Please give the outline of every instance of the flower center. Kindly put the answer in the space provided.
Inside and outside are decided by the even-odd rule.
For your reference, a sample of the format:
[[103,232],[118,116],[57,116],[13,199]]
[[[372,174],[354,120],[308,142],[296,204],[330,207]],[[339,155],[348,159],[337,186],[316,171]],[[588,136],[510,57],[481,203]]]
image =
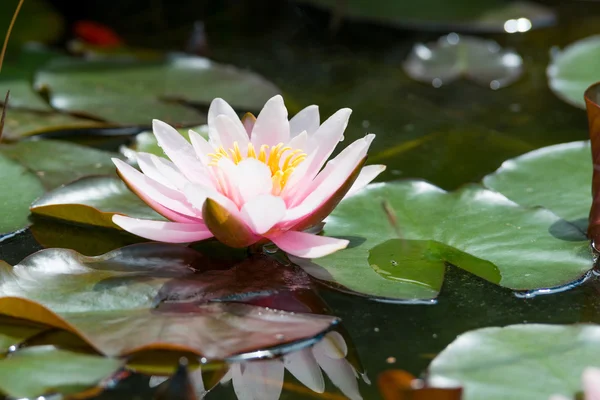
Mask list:
[[294,149],[281,143],[274,146],[264,145],[261,146],[258,153],[252,143],[248,143],[246,151],[242,152],[237,142],[234,142],[233,148],[226,149],[222,146],[217,149],[215,153],[208,154],[211,159],[209,166],[217,166],[220,159],[227,158],[234,162],[236,165],[244,159],[253,158],[267,165],[271,171],[273,183],[273,194],[278,195],[297,166],[306,159],[307,154],[299,149]]

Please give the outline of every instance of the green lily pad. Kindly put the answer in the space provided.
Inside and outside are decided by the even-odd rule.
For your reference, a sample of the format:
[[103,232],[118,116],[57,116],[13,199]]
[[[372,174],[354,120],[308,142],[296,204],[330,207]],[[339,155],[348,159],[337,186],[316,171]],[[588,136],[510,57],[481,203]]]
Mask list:
[[111,158],[120,156],[117,154],[99,150],[63,141],[53,140],[30,140],[0,146],[0,153],[18,162],[30,170],[34,171],[47,189],[52,189],[80,178],[91,175],[115,175],[115,168]]
[[60,187],[45,194],[31,204],[31,212],[35,214],[83,224],[121,229],[112,222],[112,216],[116,213],[144,219],[164,219],[128,189],[121,179],[109,176],[94,176],[80,179],[70,184]]
[[587,219],[592,201],[590,186],[592,172],[591,149],[589,140],[568,143],[545,147],[504,162],[498,170],[483,179],[483,184],[487,187],[501,193],[518,204],[529,207],[540,206],[547,208],[559,216],[580,226],[584,232],[587,225]]
[[[222,282],[225,292],[215,290],[215,272],[211,268],[223,268],[195,250],[177,245],[148,243],[129,246],[97,257],[87,257],[68,249],[50,249],[37,252],[14,267],[0,266],[0,314],[15,316],[75,333],[100,353],[110,356],[116,356],[151,350],[171,350],[189,352],[215,360],[304,340],[313,340],[327,331],[337,322],[337,318],[312,314],[292,313],[237,303],[214,301],[235,293],[246,293],[246,280],[238,279],[235,274],[226,275]],[[258,271],[274,262],[258,257],[244,267]],[[273,273],[273,286],[263,279],[261,290],[279,290],[281,283]],[[182,293],[195,294],[187,302]],[[177,288],[178,299],[173,299],[173,288]],[[187,292],[181,291],[183,284]]]
[[529,28],[547,26],[555,23],[555,14],[546,7],[530,2],[516,2],[508,3],[496,0],[483,2],[474,0],[460,0],[449,2],[442,0],[426,0],[418,2],[389,1],[383,0],[369,1],[361,0],[300,0],[300,2],[312,4],[317,7],[332,10],[337,14],[352,19],[379,23],[396,27],[428,29],[439,31],[455,29],[482,32],[504,32],[506,20],[524,18],[530,21]]
[[[400,181],[400,182],[371,185],[360,193],[344,200],[326,220],[324,235],[349,239],[349,247],[326,257],[310,261],[293,259],[310,274],[348,290],[380,298],[412,300],[435,298],[440,289],[446,263],[456,266],[490,282],[515,290],[531,290],[561,286],[584,277],[593,265],[587,239],[579,229],[547,210],[523,208],[500,194],[475,185],[465,187],[455,192],[447,192],[423,181]],[[389,216],[382,207],[382,203],[387,205]],[[397,219],[397,230],[391,221]]]
[[581,374],[585,367],[590,366],[600,367],[598,356],[598,349],[600,345],[600,327],[596,325],[552,325],[531,324],[527,325],[513,325],[502,328],[497,327],[480,329],[462,334],[433,360],[429,368],[429,384],[442,387],[457,381],[464,389],[463,400],[547,399],[554,394],[560,394],[572,397],[581,390]]
[[65,394],[74,394],[93,387],[116,372],[124,364],[120,360],[93,355],[83,354],[57,349],[52,346],[40,346],[20,350],[1,360],[0,361],[0,391],[14,398],[32,398],[46,394],[60,393]]
[[2,171],[0,182],[0,212],[2,216],[0,220],[0,240],[4,236],[13,232],[24,228],[28,225],[29,205],[44,192],[43,185],[36,175],[28,170],[23,166],[5,156],[0,154],[0,171]]
[[552,60],[547,69],[548,83],[553,92],[560,98],[568,103],[580,108],[585,108],[584,94],[587,88],[600,80],[600,35],[596,35],[575,42],[566,47],[562,50],[555,49],[552,53]]
[[[222,97],[241,109],[260,109],[266,100],[280,91],[275,86],[258,75],[215,63],[203,58],[187,56],[177,56],[162,62],[127,61],[117,60],[92,61],[62,60],[52,63],[37,73],[35,80],[35,87],[39,88],[43,87],[49,90],[51,106],[61,110],[86,115],[121,124],[148,126],[154,117],[179,126],[196,125],[205,122],[205,115],[182,102],[205,105],[217,97]],[[148,110],[152,110],[152,115],[148,116]]]
[[[44,0],[28,0],[24,2],[10,38],[11,44],[20,44],[31,41],[50,43],[60,38],[64,28],[64,21],[60,14],[55,10]],[[9,24],[17,7],[18,1],[3,1],[0,5],[0,26],[4,28],[9,26]]]
[[101,128],[110,126],[105,123],[83,118],[76,117],[71,115],[54,112],[40,112],[21,109],[14,109],[9,107],[7,111],[4,130],[2,137],[3,141],[15,141],[24,137],[61,131],[66,130],[72,130]]

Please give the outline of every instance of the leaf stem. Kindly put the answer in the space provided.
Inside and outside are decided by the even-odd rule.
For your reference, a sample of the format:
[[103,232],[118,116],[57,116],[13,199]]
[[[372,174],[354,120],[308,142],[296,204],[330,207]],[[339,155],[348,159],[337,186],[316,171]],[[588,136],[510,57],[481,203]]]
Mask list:
[[5,54],[7,49],[8,43],[10,36],[18,15],[24,2],[24,0],[19,0],[19,2],[15,11],[4,39],[4,43],[0,55],[0,72],[1,72],[3,64]]

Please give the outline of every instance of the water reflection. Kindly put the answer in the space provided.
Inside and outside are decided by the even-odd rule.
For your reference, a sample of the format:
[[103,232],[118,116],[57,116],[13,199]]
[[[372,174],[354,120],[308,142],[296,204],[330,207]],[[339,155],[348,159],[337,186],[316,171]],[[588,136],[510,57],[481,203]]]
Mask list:
[[[214,398],[208,394],[221,386],[220,390],[225,390],[231,386],[238,400],[278,400],[284,390],[300,392],[311,391],[317,394],[325,393],[326,387],[326,377],[342,394],[328,393],[327,399],[345,399],[358,400],[362,399],[359,387],[359,381],[371,384],[365,372],[360,371],[360,367],[354,363],[349,355],[348,343],[340,333],[334,331],[328,333],[323,339],[314,345],[285,355],[275,359],[242,362],[229,365],[228,369],[218,383],[211,384],[211,378],[214,374],[210,367],[201,367],[190,373],[190,378],[198,399]],[[156,376],[150,379],[150,386],[166,385],[170,383],[167,378]],[[285,370],[303,385],[301,386],[285,382]]]

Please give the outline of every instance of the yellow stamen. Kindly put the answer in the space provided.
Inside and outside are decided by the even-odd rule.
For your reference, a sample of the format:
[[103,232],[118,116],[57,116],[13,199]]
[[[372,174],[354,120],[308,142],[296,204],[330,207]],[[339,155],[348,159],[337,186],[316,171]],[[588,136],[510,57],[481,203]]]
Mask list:
[[271,147],[268,145],[262,145],[257,156],[255,148],[252,143],[248,143],[245,157],[238,143],[234,141],[233,148],[226,149],[221,146],[214,153],[208,154],[210,161],[208,165],[212,167],[216,167],[221,159],[226,158],[237,164],[246,159],[255,159],[267,165],[271,169],[273,186],[272,193],[276,195],[280,194],[294,170],[300,163],[306,159],[307,155],[299,149],[294,149],[281,143]]

